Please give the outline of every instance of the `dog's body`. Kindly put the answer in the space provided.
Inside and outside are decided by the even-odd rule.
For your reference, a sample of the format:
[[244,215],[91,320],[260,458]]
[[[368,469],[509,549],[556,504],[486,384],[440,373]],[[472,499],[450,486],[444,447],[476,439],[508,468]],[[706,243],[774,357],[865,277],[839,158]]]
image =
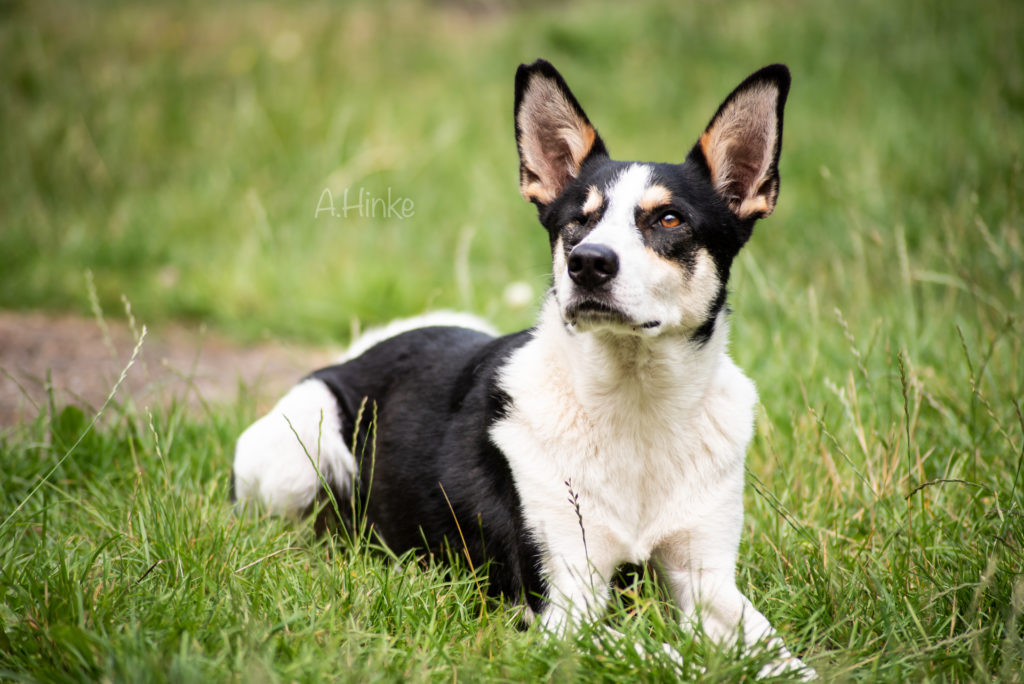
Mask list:
[[[540,61],[517,72],[515,117],[522,194],[536,205],[552,246],[554,283],[534,329],[498,338],[469,318],[444,327],[437,318],[390,330],[368,349],[362,344],[345,363],[316,371],[238,439],[233,480],[239,498],[259,500],[277,512],[298,514],[310,509],[325,481],[341,503],[358,497],[374,529],[393,550],[465,548],[475,568],[489,561],[489,591],[524,603],[546,628],[559,633],[599,614],[607,598],[609,580],[619,565],[654,560],[685,615],[717,641],[742,637],[750,645],[772,634],[771,626],[735,586],[734,573],[741,529],[745,450],[752,434],[756,390],[727,355],[726,284],[732,259],[750,235],[755,220],[772,212],[778,192],[777,167],[789,73],[782,65],[767,67],[748,78],[728,97],[682,165],[610,161],[603,143],[557,71]],[[785,667],[803,667],[779,646]]]

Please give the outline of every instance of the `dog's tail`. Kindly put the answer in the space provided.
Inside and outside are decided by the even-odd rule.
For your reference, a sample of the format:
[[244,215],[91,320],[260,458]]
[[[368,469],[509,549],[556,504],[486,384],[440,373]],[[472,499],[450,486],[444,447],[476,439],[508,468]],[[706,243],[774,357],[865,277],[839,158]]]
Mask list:
[[232,499],[243,505],[256,501],[274,513],[297,517],[310,513],[320,492],[328,486],[340,504],[349,496],[355,472],[355,462],[342,437],[337,403],[332,393],[322,381],[310,377],[291,389],[269,413],[258,420],[243,432],[236,445],[231,486]]

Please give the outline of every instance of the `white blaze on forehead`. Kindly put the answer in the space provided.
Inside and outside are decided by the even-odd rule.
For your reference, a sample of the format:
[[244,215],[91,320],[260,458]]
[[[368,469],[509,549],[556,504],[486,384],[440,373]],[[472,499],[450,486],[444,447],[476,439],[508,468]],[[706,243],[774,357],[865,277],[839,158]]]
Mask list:
[[633,223],[635,209],[638,205],[651,184],[651,167],[643,164],[633,164],[622,171],[611,187],[607,192],[609,203],[609,211],[615,219]]
[[620,250],[629,246],[642,248],[643,244],[642,236],[635,225],[635,210],[645,192],[651,184],[651,167],[641,164],[633,164],[623,170],[605,192],[606,211],[598,225],[585,239],[584,243],[601,243]]

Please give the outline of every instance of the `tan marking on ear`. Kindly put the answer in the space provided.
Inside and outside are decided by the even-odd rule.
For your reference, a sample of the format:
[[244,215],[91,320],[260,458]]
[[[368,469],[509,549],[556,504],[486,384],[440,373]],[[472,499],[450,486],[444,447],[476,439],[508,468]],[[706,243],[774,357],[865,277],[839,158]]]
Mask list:
[[574,155],[575,171],[577,174],[583,161],[589,153],[593,146],[596,139],[596,131],[590,124],[584,124],[581,132],[583,136],[582,144],[578,148],[574,150]]
[[587,197],[582,207],[582,214],[590,214],[599,210],[604,204],[605,200],[603,194],[598,190],[596,186],[591,185],[588,189]]
[[530,80],[517,116],[517,124],[521,132],[520,143],[521,164],[529,173],[521,177],[521,192],[528,200],[534,198],[544,203],[550,202],[563,191],[569,180],[576,177],[584,160],[593,148],[597,138],[596,130],[580,115],[554,82],[541,76],[535,76]]
[[639,201],[638,205],[641,210],[649,212],[670,203],[672,198],[671,192],[665,187],[659,184],[655,184],[648,187],[643,193]]
[[765,216],[771,213],[774,207],[769,205],[767,198],[760,195],[755,197],[744,199],[740,204],[739,209],[735,212],[742,218],[746,218],[758,214]]
[[521,186],[521,195],[528,201],[536,201],[542,204],[550,204],[555,198],[540,181],[534,180]]
[[779,91],[773,84],[763,83],[752,86],[736,96],[718,115],[701,137],[699,143],[709,168],[711,178],[717,192],[724,197],[733,211],[741,218],[749,218],[758,213],[764,217],[773,210],[777,191],[777,183],[769,182],[778,138],[778,121],[776,113]]
[[[710,176],[714,182],[719,176],[716,166],[719,160],[712,150],[712,138],[711,131],[709,130],[703,133],[700,138],[700,145],[710,172]],[[717,182],[716,187],[717,190]]]

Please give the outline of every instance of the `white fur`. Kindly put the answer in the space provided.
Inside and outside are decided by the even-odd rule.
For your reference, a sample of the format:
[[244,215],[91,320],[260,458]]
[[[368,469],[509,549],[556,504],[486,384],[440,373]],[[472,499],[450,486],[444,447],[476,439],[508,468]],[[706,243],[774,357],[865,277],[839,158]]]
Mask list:
[[343,354],[338,363],[358,357],[374,346],[388,339],[419,328],[438,326],[448,326],[466,328],[494,336],[499,334],[488,322],[472,314],[442,310],[408,318],[394,320],[379,328],[372,328],[357,337]]
[[[732,641],[741,631],[750,646],[773,633],[768,622],[735,587],[734,574],[742,523],[745,450],[753,432],[753,413],[757,398],[754,385],[727,356],[727,320],[721,313],[713,337],[703,346],[676,335],[642,337],[603,331],[581,334],[567,329],[554,299],[547,300],[535,338],[514,353],[501,373],[500,386],[513,400],[508,416],[493,427],[491,437],[506,455],[520,495],[525,522],[540,547],[552,599],[540,622],[555,632],[570,631],[578,621],[597,617],[607,600],[609,579],[620,564],[653,559],[660,565],[688,622],[700,621],[706,634],[715,640]],[[566,499],[578,495],[579,514]]]
[[322,485],[317,469],[328,483],[348,488],[356,469],[353,457],[342,440],[336,401],[325,383],[315,379],[308,379],[293,387],[269,412],[246,429],[237,441],[234,463],[235,493],[239,502],[256,501],[275,513],[296,517],[308,511]]

